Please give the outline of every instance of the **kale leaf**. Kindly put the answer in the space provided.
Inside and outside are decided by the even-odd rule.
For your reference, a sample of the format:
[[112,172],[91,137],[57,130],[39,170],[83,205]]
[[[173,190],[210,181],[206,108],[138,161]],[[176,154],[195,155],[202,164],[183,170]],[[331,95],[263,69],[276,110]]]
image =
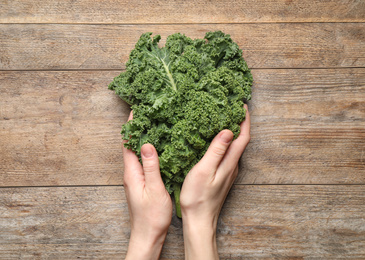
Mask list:
[[131,53],[126,66],[126,71],[117,76],[108,87],[130,105],[133,112],[133,119],[123,125],[121,133],[124,139],[129,141],[124,145],[135,152],[137,156],[141,159],[140,149],[143,144],[148,143],[153,144],[159,155],[161,173],[166,189],[175,195],[177,215],[181,217],[179,201],[180,190],[185,177],[193,166],[201,159],[215,135],[224,129],[230,129],[236,138],[240,131],[240,123],[244,120],[246,111],[243,106],[251,97],[252,75],[242,56],[242,51],[236,43],[229,36],[220,31],[206,33],[205,38],[193,40],[187,36],[177,33],[169,36],[164,47],[159,48],[160,34],[151,38],[152,33],[144,33],[139,39]]

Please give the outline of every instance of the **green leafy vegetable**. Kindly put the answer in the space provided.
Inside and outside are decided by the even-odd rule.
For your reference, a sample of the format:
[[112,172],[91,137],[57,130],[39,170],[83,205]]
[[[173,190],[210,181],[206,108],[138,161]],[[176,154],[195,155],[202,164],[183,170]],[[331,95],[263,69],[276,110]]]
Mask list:
[[220,31],[206,33],[205,39],[192,39],[179,33],[168,36],[165,47],[159,48],[158,43],[161,37],[157,35],[151,38],[152,33],[146,33],[141,36],[131,53],[126,66],[126,71],[117,76],[108,87],[130,105],[133,112],[133,119],[123,125],[121,133],[128,142],[124,145],[135,152],[140,159],[140,147],[147,142],[154,145],[159,155],[161,174],[167,190],[171,193],[175,193],[175,200],[177,207],[177,215],[180,216],[179,197],[181,187],[185,177],[192,167],[202,158],[214,136],[224,129],[230,129],[237,138],[240,130],[239,124],[244,120],[246,111],[243,106],[251,97],[252,76],[237,44],[227,35]]

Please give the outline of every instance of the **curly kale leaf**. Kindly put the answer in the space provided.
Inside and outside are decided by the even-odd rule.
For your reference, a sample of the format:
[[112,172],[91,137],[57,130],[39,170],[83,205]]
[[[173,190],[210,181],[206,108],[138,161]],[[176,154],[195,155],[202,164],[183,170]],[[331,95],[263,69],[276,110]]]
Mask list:
[[177,213],[180,214],[178,200],[181,187],[185,177],[192,167],[201,159],[215,135],[224,129],[230,129],[237,138],[240,130],[239,124],[244,120],[246,112],[242,105],[251,98],[252,76],[239,47],[229,36],[220,31],[206,33],[205,39],[192,39],[179,33],[168,36],[164,47],[157,46],[161,37],[158,35],[151,38],[152,33],[146,33],[141,36],[131,53],[126,66],[126,71],[117,76],[108,87],[113,90],[125,101],[130,104],[133,111],[133,119],[122,126],[122,134],[124,139],[128,141],[124,146],[136,152],[139,159],[141,146],[146,143],[154,145],[159,155],[161,174],[167,190],[171,193],[175,193],[175,200],[177,204]]

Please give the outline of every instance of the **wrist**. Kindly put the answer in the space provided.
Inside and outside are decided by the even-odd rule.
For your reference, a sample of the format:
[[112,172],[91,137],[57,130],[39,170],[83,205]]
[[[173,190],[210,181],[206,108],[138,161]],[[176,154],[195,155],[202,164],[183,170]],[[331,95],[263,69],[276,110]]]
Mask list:
[[126,260],[141,259],[151,260],[155,259],[159,259],[164,241],[166,237],[167,233],[151,236],[146,236],[134,234],[132,230],[127,253]]
[[184,229],[185,228],[197,230],[213,230],[215,234],[219,215],[214,213],[207,210],[186,210],[184,207],[182,210],[182,217]]
[[185,249],[185,258],[190,260],[195,259],[219,259],[216,241],[216,221],[198,221],[194,222],[191,218],[185,220],[183,216],[183,230]]

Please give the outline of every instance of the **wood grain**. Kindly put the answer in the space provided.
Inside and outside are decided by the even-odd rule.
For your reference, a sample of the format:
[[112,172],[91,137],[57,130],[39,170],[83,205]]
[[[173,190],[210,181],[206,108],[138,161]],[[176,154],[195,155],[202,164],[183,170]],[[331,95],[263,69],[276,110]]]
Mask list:
[[[221,259],[237,259],[280,258],[301,259],[314,258],[337,259],[361,259],[365,257],[365,194],[363,186],[290,186],[282,185],[278,186],[264,185],[246,186],[236,185],[228,196],[218,223],[217,236],[218,246]],[[129,235],[129,222],[126,202],[122,187],[111,187],[5,188],[0,189],[0,253],[3,259],[72,259],[76,258],[111,259],[121,259],[125,256]],[[184,259],[181,222],[174,218],[160,259]]]
[[[180,32],[194,38],[202,38],[207,31],[220,30],[230,34],[244,51],[244,56],[254,75],[253,97],[248,106],[252,116],[251,141],[240,162],[240,172],[223,208],[218,224],[217,240],[221,259],[365,259],[365,0],[298,0],[242,1],[174,0],[170,1],[90,0],[2,0],[0,4],[0,259],[123,259],[126,253],[130,231],[127,205],[122,186],[122,161],[120,127],[127,120],[129,107],[107,88],[108,83],[123,70],[129,54],[141,34],[149,31],[162,35],[162,45],[169,34]],[[181,221],[174,217],[160,259],[184,259]]]
[[[129,106],[106,88],[108,84],[120,71],[51,71],[47,72],[29,71],[0,72],[1,93],[0,98],[0,186],[110,185],[122,184],[121,124],[125,122],[129,113]],[[278,69],[252,70],[255,81],[253,88],[253,97],[249,104],[252,117],[252,139],[242,159],[237,183],[242,184],[365,184],[365,69],[352,69],[300,69],[284,70]]]
[[350,0],[344,1],[329,0],[325,1],[317,0],[282,0],[260,1],[251,0],[241,1],[228,0],[218,1],[199,0],[175,1],[168,1],[144,0],[140,1],[114,0],[101,0],[97,1],[89,0],[78,1],[70,0],[61,1],[53,0],[35,0],[31,1],[14,0],[10,1],[2,1],[0,5],[0,23],[127,23],[157,24],[174,23],[220,23],[285,22],[365,22],[364,10],[365,6],[363,1]]
[[127,120],[129,107],[123,102],[111,91],[106,87],[116,73],[106,72],[11,72],[0,74],[1,81],[0,142],[0,182],[3,186],[20,184],[24,186],[51,185],[69,185],[120,184],[122,180],[122,168],[121,137],[120,133],[121,125]]
[[253,74],[255,81],[250,108],[252,117],[252,138],[241,162],[241,170],[236,183],[270,183],[303,184],[350,183],[365,184],[365,69],[329,69],[305,70],[254,70]]
[[202,38],[207,31],[221,30],[231,35],[244,51],[244,56],[250,68],[317,68],[340,67],[365,67],[365,34],[364,25],[360,23],[325,23],[295,23],[290,24],[206,24],[198,25],[194,24],[182,25],[101,25],[47,24],[43,25],[35,24],[0,24],[0,70],[33,70],[122,69],[128,58],[129,54],[142,33],[151,32],[163,35],[162,45],[168,35],[178,32],[183,33],[192,38]]

